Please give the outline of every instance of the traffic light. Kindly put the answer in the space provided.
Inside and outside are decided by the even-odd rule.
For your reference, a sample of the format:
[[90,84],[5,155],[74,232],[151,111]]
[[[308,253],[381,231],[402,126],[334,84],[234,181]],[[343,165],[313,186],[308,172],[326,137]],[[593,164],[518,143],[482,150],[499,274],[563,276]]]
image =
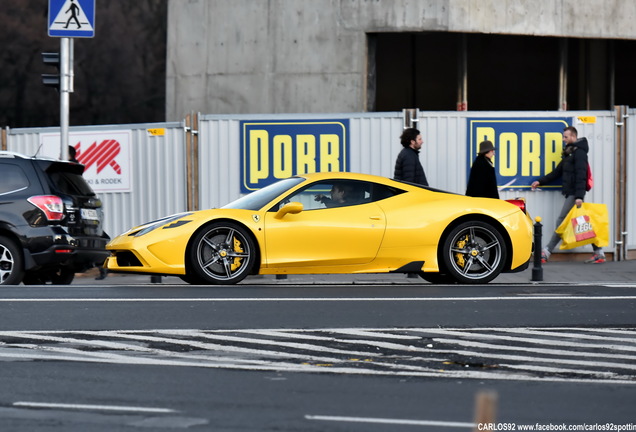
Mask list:
[[57,51],[53,53],[41,53],[43,62],[46,65],[50,65],[55,66],[58,72],[57,74],[42,74],[42,83],[46,86],[56,88],[59,92],[60,88],[60,55]]

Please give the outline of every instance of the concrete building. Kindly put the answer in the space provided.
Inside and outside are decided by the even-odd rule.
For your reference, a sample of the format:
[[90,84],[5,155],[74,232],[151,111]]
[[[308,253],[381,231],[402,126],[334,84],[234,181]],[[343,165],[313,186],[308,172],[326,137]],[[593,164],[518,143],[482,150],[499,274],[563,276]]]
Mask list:
[[412,108],[423,110],[515,110],[610,109],[615,105],[636,106],[636,87],[632,84],[636,71],[636,3],[632,0],[231,0],[169,0],[166,121],[178,120],[191,111],[209,114],[254,113],[309,113],[391,111]]

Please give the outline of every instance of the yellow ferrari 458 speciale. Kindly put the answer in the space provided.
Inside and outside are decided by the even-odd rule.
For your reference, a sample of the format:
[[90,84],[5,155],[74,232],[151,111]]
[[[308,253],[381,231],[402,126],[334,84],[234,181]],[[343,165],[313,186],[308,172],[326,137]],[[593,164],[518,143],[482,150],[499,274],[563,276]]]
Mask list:
[[469,197],[373,175],[333,172],[301,175],[285,179],[244,196],[221,208],[177,214],[134,228],[112,240],[106,247],[111,253],[104,266],[111,271],[178,276],[192,284],[235,284],[251,274],[385,273],[390,272],[417,273],[428,281],[436,283],[487,283],[503,272],[521,271],[528,267],[533,247],[533,224],[522,206],[504,200]]

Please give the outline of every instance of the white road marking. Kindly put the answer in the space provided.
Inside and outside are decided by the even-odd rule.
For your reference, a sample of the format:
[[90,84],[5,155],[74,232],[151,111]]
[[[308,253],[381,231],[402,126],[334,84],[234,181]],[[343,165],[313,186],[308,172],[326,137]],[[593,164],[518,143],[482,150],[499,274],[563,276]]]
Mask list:
[[[359,356],[367,355],[367,352],[360,352],[328,348],[316,345],[277,341],[264,339],[228,336],[209,334],[202,332],[188,332],[188,336],[196,338],[202,338],[221,341],[226,341],[244,343],[248,343],[258,345],[268,345],[292,348],[302,350],[322,352],[327,352],[333,354],[341,354]],[[184,332],[179,330],[164,332],[168,334],[184,335]]]
[[[549,331],[545,329],[540,330],[528,329],[523,329],[522,334],[527,335],[531,335],[552,337],[557,336],[560,338],[571,338],[583,340],[590,340],[613,341],[628,344],[636,344],[636,340],[629,338],[614,337],[603,335],[590,335],[588,330],[584,333],[581,328],[578,332],[567,333],[563,332],[556,333],[553,331]],[[518,329],[510,330],[511,329],[500,328],[498,332],[514,333],[518,333]],[[599,329],[599,332],[603,332],[607,330],[611,333],[621,334],[614,331],[609,331],[609,329]],[[563,341],[554,341],[555,344],[563,345]],[[633,332],[628,332],[620,331],[625,334],[633,335]],[[534,342],[538,344],[543,342]]]
[[[554,350],[514,346],[495,345],[456,339],[433,338],[437,342],[467,347],[470,348],[481,348],[485,350],[499,350],[520,351],[543,354],[554,357],[543,358],[531,356],[508,355],[490,352],[487,353],[490,358],[495,358],[526,361],[546,362],[551,363],[555,362],[555,357],[570,355],[574,355],[583,357],[590,356],[607,358],[607,353],[588,353],[576,351],[572,352],[564,350]],[[624,369],[636,370],[636,364],[607,362],[598,362],[582,360],[572,360],[559,358],[558,361],[566,364],[601,367],[610,367]],[[432,349],[431,352],[446,353],[460,353],[464,355],[475,356],[483,356],[484,354],[477,351],[447,350],[438,350]],[[612,354],[611,358],[619,358]]]
[[[313,351],[327,351],[332,353],[362,356],[369,355],[368,352],[345,351],[334,349],[326,349],[323,347],[307,344],[290,343],[278,341],[250,338],[241,338],[215,335],[207,332],[198,332],[192,336],[211,339],[224,340],[239,342],[244,342],[256,344],[262,344],[280,346],[285,346],[293,348],[306,349]],[[381,348],[394,349],[405,349],[404,345],[393,343],[369,340],[339,339],[331,337],[322,340],[352,344],[361,344],[369,346],[376,346]],[[176,334],[183,333],[179,330],[167,332]],[[419,350],[424,352],[427,350]],[[291,335],[286,336],[290,337]]]
[[178,411],[172,409],[143,407],[125,406],[103,405],[68,404],[58,403],[28,402],[16,402],[12,404],[16,407],[37,408],[68,409],[71,410],[88,410],[111,411],[133,412],[156,413],[174,413]]
[[8,303],[17,302],[93,302],[408,302],[423,301],[427,302],[438,301],[450,301],[457,302],[466,301],[470,302],[481,301],[491,301],[560,300],[636,300],[636,296],[597,296],[553,295],[531,296],[497,296],[475,297],[361,297],[357,298],[351,297],[341,297],[309,298],[305,297],[257,298],[134,298],[10,298],[1,298],[0,302]]
[[381,424],[406,425],[443,427],[458,428],[474,428],[477,424],[466,422],[456,422],[444,421],[422,420],[394,419],[380,418],[358,417],[332,416],[315,415],[305,415],[306,420],[344,422],[368,423]]
[[[623,346],[615,344],[580,343],[553,339],[541,339],[517,336],[518,337],[479,333],[468,331],[458,331],[439,329],[435,333],[450,336],[469,337],[479,339],[486,339],[492,341],[523,342],[538,345],[552,345],[562,347],[614,350],[632,352],[636,352],[636,347],[632,346]],[[636,362],[636,355],[612,355],[613,358],[631,359]],[[585,353],[592,357],[606,357],[606,353]],[[547,353],[547,351],[543,351],[539,348],[528,348],[529,351]],[[552,333],[550,336],[557,336],[561,337],[561,334]],[[627,343],[634,343],[636,340],[632,339]],[[582,356],[583,354],[579,351]]]
[[332,331],[342,334],[353,335],[361,337],[386,338],[393,340],[397,339],[400,340],[418,340],[422,337],[393,333],[389,333],[385,332],[381,333],[376,331],[368,331],[364,329],[338,329]]
[[[625,345],[599,343],[596,335],[610,335],[632,348],[636,340],[636,328],[511,327],[507,328],[487,327],[481,328],[357,328],[186,330],[167,329],[98,331],[76,330],[30,331],[0,331],[0,359],[72,361],[96,363],[175,366],[244,370],[325,373],[356,375],[400,376],[523,381],[635,384],[634,355],[615,353]],[[555,345],[571,350],[538,348],[535,344],[551,345],[562,334],[568,335],[564,343]],[[592,343],[572,341],[577,335],[594,337]],[[527,336],[533,331],[541,334],[535,339]],[[594,361],[600,356],[604,361]]]
[[260,365],[250,365],[213,363],[202,363],[196,364],[189,362],[143,358],[132,358],[127,361],[110,361],[106,359],[74,358],[36,354],[32,355],[5,355],[0,352],[0,357],[46,360],[58,360],[94,363],[149,365],[178,366],[190,367],[194,366],[215,369],[224,369],[262,371],[292,372],[329,373],[355,375],[393,376],[458,379],[466,379],[512,381],[551,382],[593,384],[635,385],[636,381],[628,379],[612,379],[541,377],[530,376],[526,373],[498,375],[494,373],[475,371],[438,371],[434,372],[365,370],[353,368],[333,367],[323,367],[312,365],[302,365],[290,363],[271,362]]
[[514,369],[523,370],[527,370],[545,373],[549,373],[564,374],[562,373],[573,374],[588,375],[609,378],[616,376],[613,372],[601,372],[594,370],[586,370],[578,368],[572,369],[533,365],[521,364],[506,364],[502,363],[497,366],[504,367]]
[[[173,344],[193,347],[197,349],[218,352],[232,352],[279,358],[284,358],[296,360],[300,357],[304,360],[324,364],[339,364],[343,362],[343,358],[333,357],[326,357],[262,349],[247,348],[229,345],[207,343],[189,340],[150,336],[138,336],[109,331],[101,331],[92,333],[105,336]],[[327,347],[308,345],[314,351],[323,352],[328,355],[339,354],[345,354],[349,357],[353,356],[370,357],[381,357],[383,353],[344,351]],[[373,364],[391,369],[406,369],[415,372],[426,372],[435,370],[425,367],[398,365],[374,360]],[[206,335],[202,331],[190,330],[163,330],[156,333],[178,335],[192,337],[201,337]],[[263,370],[286,370],[278,367],[279,361],[267,360],[263,361],[253,360],[243,361],[247,363],[253,363],[263,367]],[[202,356],[192,356],[204,363],[210,361],[214,362],[220,360]],[[179,353],[171,352],[170,357],[181,358],[185,356]],[[237,360],[230,358],[222,358],[226,363],[222,367],[227,367],[228,362]],[[248,339],[242,338],[241,342],[248,342]],[[272,343],[277,346],[285,342]],[[297,364],[292,362],[292,368]],[[0,332],[1,336],[7,332]],[[309,364],[305,366],[314,367]],[[208,333],[216,333],[212,331]]]

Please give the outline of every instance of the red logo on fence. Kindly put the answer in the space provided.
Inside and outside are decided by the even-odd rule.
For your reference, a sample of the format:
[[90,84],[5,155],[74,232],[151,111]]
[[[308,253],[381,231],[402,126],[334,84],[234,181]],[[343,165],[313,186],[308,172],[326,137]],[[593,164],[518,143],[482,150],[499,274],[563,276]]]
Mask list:
[[99,145],[95,142],[89,146],[86,150],[80,152],[81,144],[79,141],[74,147],[78,150],[76,156],[79,162],[86,166],[86,170],[95,164],[98,174],[106,167],[111,166],[116,173],[121,175],[121,168],[115,159],[119,154],[121,150],[120,142],[110,139],[108,139],[101,142]]

